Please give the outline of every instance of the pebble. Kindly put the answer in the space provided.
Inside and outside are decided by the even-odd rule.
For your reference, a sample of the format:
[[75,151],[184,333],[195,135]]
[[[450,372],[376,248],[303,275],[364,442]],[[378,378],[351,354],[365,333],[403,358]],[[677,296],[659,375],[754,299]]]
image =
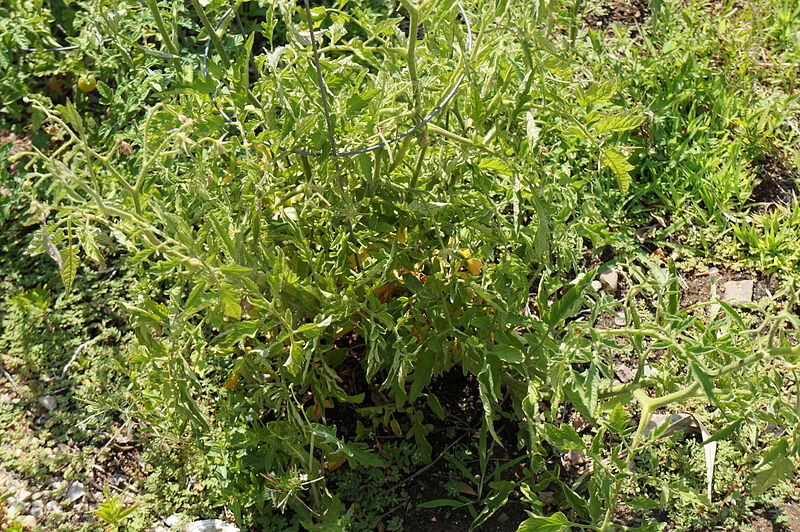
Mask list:
[[28,511],[28,514],[38,519],[43,515],[44,511],[44,503],[40,500],[35,500],[31,505]]
[[23,529],[33,529],[36,525],[36,518],[31,515],[25,515],[20,518],[18,522],[22,525]]
[[180,522],[180,517],[176,515],[172,515],[162,520],[166,526],[171,528],[177,526]]
[[32,493],[24,488],[20,490],[16,494],[15,498],[17,502],[18,503],[22,503],[26,501],[31,497]]
[[219,519],[208,519],[204,520],[200,520],[189,523],[183,528],[184,532],[239,532],[239,528],[231,524],[225,522]]
[[74,502],[86,495],[86,493],[81,483],[77,481],[71,483],[67,489],[65,499],[69,502]]
[[601,290],[603,285],[602,284],[600,281],[596,280],[595,280],[591,282],[591,287],[596,291],[597,291]]
[[599,274],[598,279],[603,287],[605,287],[607,291],[612,292],[616,291],[618,287],[619,277],[618,273],[613,269],[602,272]]
[[727,281],[723,286],[725,300],[734,305],[746,304],[752,302],[753,295],[754,283],[752,279],[747,280],[735,281]]
[[53,396],[47,395],[45,396],[39,397],[38,401],[40,405],[49,411],[51,411],[57,408],[57,399]]
[[45,506],[45,508],[48,513],[56,513],[61,512],[61,508],[60,504],[56,501],[50,500]]

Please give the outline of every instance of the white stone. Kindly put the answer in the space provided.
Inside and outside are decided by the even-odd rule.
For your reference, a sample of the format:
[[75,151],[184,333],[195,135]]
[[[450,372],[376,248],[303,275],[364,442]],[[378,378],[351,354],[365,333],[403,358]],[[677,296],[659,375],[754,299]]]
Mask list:
[[43,515],[44,511],[44,503],[40,500],[35,500],[31,505],[28,511],[28,514],[38,519]]
[[66,493],[65,500],[69,502],[74,502],[86,495],[86,493],[81,483],[77,481],[73,481],[68,487]]
[[603,272],[599,274],[598,279],[601,283],[603,287],[605,287],[607,291],[614,292],[618,287],[619,275],[615,270],[611,269]]
[[56,501],[50,500],[45,506],[45,508],[48,513],[56,513],[61,512],[61,508],[60,504]]
[[601,290],[603,285],[602,284],[600,281],[596,280],[595,280],[591,282],[591,287],[596,291],[597,291]]
[[747,304],[752,302],[753,295],[754,283],[752,279],[747,280],[735,281],[727,281],[723,286],[725,300],[734,305]]
[[47,395],[45,396],[39,397],[38,401],[40,405],[49,411],[54,410],[57,406],[57,399],[53,396]]
[[207,519],[205,520],[200,520],[189,523],[184,527],[184,532],[239,532],[239,528],[233,525],[218,519]]
[[18,522],[21,524],[24,529],[33,529],[36,525],[36,518],[31,515],[25,515],[20,518]]
[[178,525],[180,523],[181,519],[176,515],[170,515],[170,516],[162,520],[167,527],[174,527]]

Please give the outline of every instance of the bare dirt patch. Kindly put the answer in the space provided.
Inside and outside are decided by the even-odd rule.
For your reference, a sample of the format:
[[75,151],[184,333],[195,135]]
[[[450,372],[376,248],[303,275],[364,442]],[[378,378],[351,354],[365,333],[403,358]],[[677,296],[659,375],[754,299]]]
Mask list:
[[796,168],[792,168],[786,159],[780,156],[767,156],[755,164],[755,171],[758,181],[753,190],[750,200],[754,205],[753,211],[757,213],[769,212],[779,206],[787,207],[798,194],[798,178]]
[[611,0],[604,3],[598,8],[587,13],[584,18],[585,22],[588,26],[596,29],[601,28],[608,28],[613,24],[618,24],[626,26],[632,26],[644,23],[650,14],[649,3],[647,0],[631,0],[627,1],[619,0]]

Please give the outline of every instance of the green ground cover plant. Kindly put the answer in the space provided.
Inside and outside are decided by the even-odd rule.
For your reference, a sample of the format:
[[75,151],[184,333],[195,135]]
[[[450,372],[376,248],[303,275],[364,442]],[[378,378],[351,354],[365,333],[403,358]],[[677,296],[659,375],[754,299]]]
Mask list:
[[[136,425],[150,446],[189,462],[201,484],[202,501],[178,495],[174,509],[222,513],[240,526],[258,530],[399,530],[408,524],[397,509],[409,505],[467,516],[466,528],[480,529],[514,506],[523,513],[507,530],[702,530],[713,526],[740,530],[756,506],[789,501],[798,451],[797,242],[797,139],[800,10],[791,2],[649,2],[633,20],[614,20],[624,3],[435,1],[244,2],[157,3],[113,5],[92,1],[38,12],[22,25],[23,5],[11,4],[0,34],[13,47],[1,57],[16,79],[2,95],[7,124],[29,134],[35,142],[5,159],[0,215],[16,247],[22,240],[51,280],[31,284],[7,275],[1,338],[24,338],[33,349],[8,348],[2,358],[5,369],[48,367],[44,327],[22,329],[48,319],[53,300],[61,318],[88,323],[63,307],[90,288],[90,273],[109,262],[125,268],[124,293],[112,291],[129,321],[116,325],[109,343],[126,349],[85,358],[85,370],[115,379],[98,411]],[[149,492],[128,503],[109,495],[95,513],[97,525],[143,529],[149,512],[173,512],[155,494],[169,492],[164,461],[143,483]],[[738,274],[755,281],[764,297],[726,303],[723,282]],[[422,502],[406,489],[425,470],[446,477],[444,492]],[[22,48],[65,42],[80,46],[80,54],[46,56]],[[474,408],[457,405],[441,382],[462,381]],[[73,81],[78,92],[56,94],[41,85],[46,75]],[[60,340],[67,351],[85,339]]]

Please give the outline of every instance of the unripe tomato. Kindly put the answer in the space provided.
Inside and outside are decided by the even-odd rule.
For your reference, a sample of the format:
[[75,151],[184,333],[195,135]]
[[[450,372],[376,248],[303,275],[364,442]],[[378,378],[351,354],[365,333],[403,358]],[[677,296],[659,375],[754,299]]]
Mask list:
[[80,76],[77,84],[80,91],[84,93],[89,93],[95,90],[97,85],[96,80],[94,76],[90,74],[85,74]]

